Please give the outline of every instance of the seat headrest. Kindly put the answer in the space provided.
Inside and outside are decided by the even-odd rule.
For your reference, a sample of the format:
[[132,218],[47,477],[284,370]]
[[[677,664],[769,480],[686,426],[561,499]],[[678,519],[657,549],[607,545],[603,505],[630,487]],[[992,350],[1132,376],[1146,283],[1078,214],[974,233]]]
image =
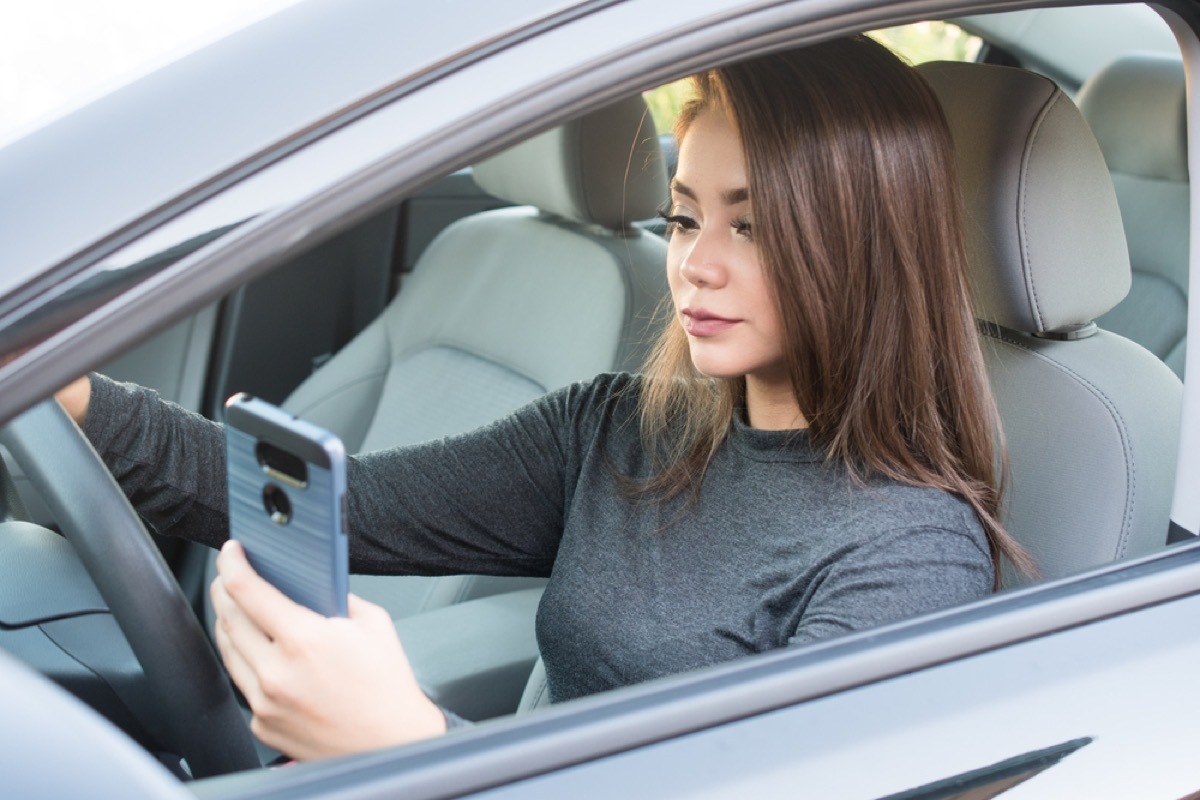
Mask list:
[[473,177],[480,187],[490,194],[521,205],[531,205],[555,215],[616,230],[629,228],[635,221],[651,218],[667,199],[666,167],[654,124],[642,97],[634,96],[531,138],[473,167]]
[[1025,333],[1068,333],[1087,325],[1124,299],[1131,281],[1131,270],[1121,216],[1109,172],[1094,136],[1074,103],[1049,79],[1020,69],[971,63],[933,62],[917,67],[941,100],[954,140],[963,196],[966,243],[978,317]]
[[1079,93],[1078,104],[1098,141],[1111,171],[1153,179],[1180,182],[1188,181],[1186,125],[1186,77],[1180,59],[1162,55],[1136,54],[1122,57],[1089,78]]

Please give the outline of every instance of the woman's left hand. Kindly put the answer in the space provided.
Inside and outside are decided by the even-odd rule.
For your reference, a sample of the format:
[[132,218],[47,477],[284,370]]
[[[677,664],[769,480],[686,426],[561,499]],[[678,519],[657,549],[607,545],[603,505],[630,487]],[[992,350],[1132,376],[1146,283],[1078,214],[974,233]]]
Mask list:
[[389,614],[382,608],[351,594],[346,618],[327,618],[293,602],[253,571],[240,544],[230,540],[217,558],[218,575],[210,589],[217,620],[216,641],[228,672],[249,703],[253,714],[251,731],[266,744],[300,760],[368,750],[436,736],[446,731],[446,717],[420,688],[402,648]]

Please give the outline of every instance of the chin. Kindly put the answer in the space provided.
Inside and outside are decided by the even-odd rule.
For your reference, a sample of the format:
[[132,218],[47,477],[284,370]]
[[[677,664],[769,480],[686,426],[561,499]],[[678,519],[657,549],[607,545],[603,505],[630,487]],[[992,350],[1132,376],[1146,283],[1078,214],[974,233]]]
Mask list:
[[710,359],[699,359],[693,358],[692,362],[695,369],[705,377],[712,379],[734,379],[744,377],[748,371],[739,365],[734,365]]

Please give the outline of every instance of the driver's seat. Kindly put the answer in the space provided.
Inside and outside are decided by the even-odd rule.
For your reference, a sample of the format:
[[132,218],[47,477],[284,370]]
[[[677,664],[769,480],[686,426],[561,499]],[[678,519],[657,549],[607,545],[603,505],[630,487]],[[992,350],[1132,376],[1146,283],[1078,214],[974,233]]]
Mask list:
[[[1001,415],[1012,465],[1002,523],[1033,555],[1045,579],[1161,549],[1166,544],[1181,405],[1181,383],[1155,355],[1123,337],[1098,328],[1093,321],[1121,301],[1130,285],[1130,265],[1117,201],[1103,155],[1077,107],[1050,79],[1022,70],[987,65],[939,62],[918,67],[941,101],[954,137],[964,202],[966,237],[977,315],[982,320],[984,357]],[[539,660],[520,701],[520,713],[548,703],[544,667]],[[1007,573],[1006,586],[1025,580]]]
[[[1098,327],[1094,322],[1121,301],[1130,287],[1130,264],[1120,212],[1109,173],[1094,136],[1075,104],[1050,79],[1022,70],[989,65],[939,62],[918,67],[940,98],[954,137],[965,209],[965,227],[977,316],[984,321],[984,356],[1004,427],[1012,468],[1002,523],[1033,554],[1044,578],[1058,577],[1116,560],[1149,553],[1166,545],[1173,491],[1182,391],[1180,380],[1157,357],[1136,343]],[[1020,580],[1006,574],[1008,585]]]

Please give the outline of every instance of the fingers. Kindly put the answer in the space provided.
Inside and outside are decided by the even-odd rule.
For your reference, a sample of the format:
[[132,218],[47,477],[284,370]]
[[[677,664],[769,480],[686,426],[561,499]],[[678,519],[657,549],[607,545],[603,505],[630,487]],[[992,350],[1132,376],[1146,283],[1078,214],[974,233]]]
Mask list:
[[[365,750],[435,736],[445,731],[446,720],[440,709],[424,694],[403,651],[388,611],[351,594],[346,618],[326,618],[290,602],[254,574],[238,545],[227,545],[219,560],[220,573],[210,589],[218,617],[217,644],[232,678],[245,695],[253,712],[252,731],[263,741],[299,760]],[[273,638],[266,631],[273,630],[281,634]]]
[[242,546],[234,540],[229,540],[221,549],[216,562],[219,578],[229,597],[246,618],[272,640],[278,639],[283,632],[296,629],[315,618],[321,618],[318,614],[294,602],[256,573],[247,560]]
[[306,611],[292,602],[254,572],[248,562],[240,545],[231,541],[226,544],[217,560],[218,576],[210,586],[210,594],[217,620],[215,635],[216,643],[230,676],[256,712],[263,708],[268,694],[263,684],[263,674],[276,675],[284,657],[277,651],[278,632],[285,630],[294,610]]
[[257,683],[251,664],[258,663],[269,656],[270,640],[262,630],[253,624],[227,592],[219,576],[210,586],[210,595],[216,617],[215,638],[230,673],[244,694],[250,695],[249,686]]
[[347,600],[347,604],[348,616],[353,619],[362,617],[369,614],[372,608],[379,608],[375,604],[371,603],[355,594],[349,592]]
[[389,625],[393,624],[389,613],[380,606],[370,602],[350,592],[348,596],[347,610],[349,619],[363,620],[373,624],[378,623],[381,618],[385,618]]

